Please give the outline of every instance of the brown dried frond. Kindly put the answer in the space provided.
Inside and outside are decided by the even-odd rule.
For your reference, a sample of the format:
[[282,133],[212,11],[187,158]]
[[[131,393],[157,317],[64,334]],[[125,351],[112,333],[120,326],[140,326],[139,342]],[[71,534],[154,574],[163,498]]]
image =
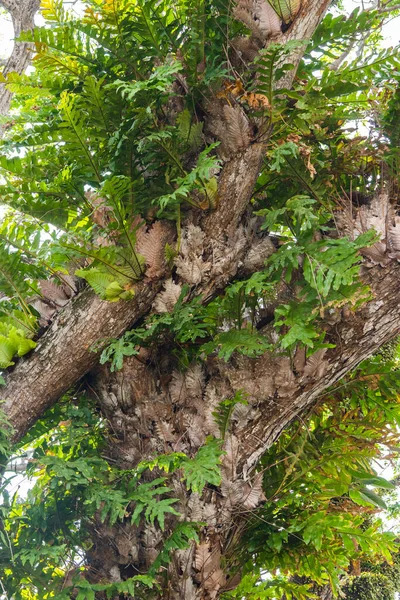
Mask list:
[[255,19],[255,6],[253,0],[239,0],[236,6],[233,10],[233,16],[238,20],[248,27],[255,37],[263,41],[266,39],[263,33]]
[[241,36],[240,37],[233,39],[230,43],[232,49],[231,54],[232,58],[232,62],[239,67],[245,64],[253,62],[257,55],[262,45],[257,39],[258,38]]
[[219,589],[224,585],[226,580],[223,572],[221,569],[221,554],[218,542],[214,543],[212,546],[210,542],[203,542],[197,546],[195,556],[195,567],[199,574],[197,578],[199,582],[201,582],[205,589],[209,591],[210,598],[216,598]]
[[323,376],[328,366],[328,362],[324,358],[328,348],[321,348],[312,355],[307,359],[303,372],[303,377],[313,377],[317,379]]
[[176,441],[177,437],[173,430],[173,426],[169,423],[163,420],[159,420],[155,426],[157,434],[163,441],[168,442],[172,442]]
[[60,307],[64,306],[69,300],[70,296],[66,292],[63,286],[58,285],[50,280],[38,280],[39,288],[44,299],[52,302],[55,306]]
[[215,598],[219,595],[218,593],[221,588],[225,585],[226,581],[226,577],[222,569],[218,568],[213,571],[213,572],[209,574],[204,584],[205,589],[208,590],[210,599],[211,600]]
[[[204,242],[205,242],[206,235],[199,227],[192,224],[189,224],[185,230],[183,240],[182,238],[181,250],[182,254],[191,253],[198,254],[203,251]],[[187,249],[187,252],[184,250]]]
[[239,442],[236,436],[230,434],[225,441],[224,448],[226,454],[223,458],[223,468],[229,473],[231,477],[234,477],[239,457]]
[[47,326],[52,318],[56,314],[57,310],[55,306],[49,304],[40,298],[36,298],[30,302],[30,305],[38,312],[40,316],[39,323],[42,326]]
[[268,236],[258,240],[254,240],[253,244],[246,255],[243,260],[243,269],[248,272],[253,272],[259,270],[265,264],[265,260],[275,252],[276,252],[276,248],[271,238]]
[[234,508],[241,505],[243,500],[244,494],[244,488],[247,484],[242,480],[229,481],[224,478],[221,483],[220,487],[222,496],[227,499],[231,508]]
[[96,192],[88,191],[84,195],[92,207],[93,211],[91,215],[92,221],[100,227],[105,228],[114,220],[112,208],[107,204],[105,199],[99,196]]
[[186,282],[190,284],[195,285],[199,284],[203,279],[203,274],[205,273],[205,269],[203,269],[203,264],[199,259],[195,258],[193,260],[185,259],[178,257],[175,262],[177,269],[177,274]]
[[235,18],[244,23],[252,32],[255,37],[262,40],[272,37],[278,37],[281,33],[281,19],[269,3],[265,0],[239,0],[233,12]]
[[251,130],[248,118],[242,109],[239,105],[233,107],[227,105],[223,107],[223,111],[225,123],[223,143],[230,155],[248,147],[251,139]]
[[186,387],[189,398],[190,397],[197,400],[201,400],[203,394],[204,386],[204,374],[201,365],[198,363],[194,363],[196,364],[191,365],[185,374]]
[[211,434],[210,433],[205,425],[205,420],[202,414],[197,414],[193,415],[185,414],[184,421],[188,438],[189,438],[191,447],[196,449],[202,446],[205,442],[207,434]]
[[210,543],[206,542],[201,542],[203,543],[198,544],[196,548],[195,557],[195,569],[200,572],[205,570],[210,560],[211,556],[211,552]]
[[298,388],[298,384],[290,363],[290,359],[283,358],[279,360],[279,367],[277,371],[274,375],[274,383],[276,387],[279,391],[279,397],[289,397],[296,392]]
[[255,478],[252,486],[246,484],[243,495],[242,503],[245,508],[250,509],[256,508],[259,505],[266,500],[262,487],[263,479],[262,473],[258,473]]
[[238,431],[242,429],[247,425],[249,417],[249,408],[247,404],[242,404],[240,403],[235,406],[231,417],[231,421],[235,423],[235,431]]
[[187,504],[188,505],[190,517],[193,522],[199,522],[203,521],[203,514],[204,504],[200,497],[198,493],[193,492],[189,497]]
[[72,297],[74,295],[78,292],[78,281],[76,277],[67,274],[61,273],[56,274],[62,283],[62,286],[65,293],[68,297]]
[[264,38],[277,37],[282,33],[281,28],[281,19],[269,3],[265,0],[255,0],[254,4],[255,6],[255,13],[258,26],[261,31]]
[[180,296],[182,291],[182,287],[178,284],[175,284],[171,278],[165,282],[164,286],[164,290],[157,296],[153,305],[156,312],[161,313],[172,312],[172,311]]
[[241,225],[230,237],[228,247],[220,241],[210,240],[210,245],[212,248],[212,276],[219,275],[229,276],[231,272],[233,276],[237,269],[238,258],[246,247],[248,243],[248,239],[244,228]]
[[390,221],[388,232],[388,246],[392,252],[400,252],[400,216],[394,216]]
[[381,240],[385,240],[386,236],[387,224],[391,207],[390,208],[389,196],[386,190],[381,191],[383,192],[375,194],[369,203],[359,207],[355,221],[355,228],[354,237],[356,237],[362,233],[374,228]]
[[160,221],[156,221],[151,227],[148,232],[137,236],[136,251],[145,258],[147,267],[146,276],[153,279],[160,277],[163,273],[165,269],[165,246],[169,238],[169,229]]
[[183,374],[177,370],[172,373],[172,378],[169,387],[169,391],[172,402],[176,404],[181,405],[185,403],[187,398],[187,392],[185,378]]
[[190,224],[183,232],[181,243],[181,248],[179,256],[175,260],[175,264],[177,268],[177,274],[186,282],[194,285],[200,283],[208,273],[211,267],[210,263],[203,261],[202,256],[204,250],[205,234],[199,227]]
[[386,252],[387,248],[385,242],[377,242],[372,246],[361,249],[360,253],[370,261],[363,265],[367,267],[372,267],[378,264],[382,267],[384,267],[390,262],[390,258]]

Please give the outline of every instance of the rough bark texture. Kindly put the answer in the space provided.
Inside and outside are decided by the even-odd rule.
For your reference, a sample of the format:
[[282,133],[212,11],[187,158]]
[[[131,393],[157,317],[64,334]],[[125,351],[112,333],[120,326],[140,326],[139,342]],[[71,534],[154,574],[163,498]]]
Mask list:
[[[177,476],[174,482],[173,496],[179,499],[179,510],[185,520],[208,523],[201,531],[201,544],[176,552],[166,574],[161,599],[211,600],[232,585],[222,564],[229,564],[229,554],[242,527],[241,513],[254,509],[264,500],[260,479],[253,476],[253,469],[259,458],[287,425],[347,372],[400,332],[399,276],[400,266],[395,257],[386,256],[384,267],[377,264],[363,272],[364,281],[371,286],[373,297],[359,312],[339,311],[325,321],[326,337],[337,346],[314,357],[296,370],[287,356],[268,353],[257,359],[233,358],[228,364],[211,357],[201,365],[193,363],[185,374],[181,373],[167,349],[160,347],[155,356],[144,353],[138,358],[126,359],[123,371],[113,374],[105,367],[94,369],[99,357],[89,347],[107,337],[117,337],[156,305],[165,302],[165,285],[186,283],[194,295],[202,294],[206,302],[238,274],[255,270],[274,249],[273,241],[259,236],[254,220],[243,218],[250,201],[265,151],[265,143],[255,143],[239,150],[225,163],[219,178],[219,205],[199,226],[191,216],[183,226],[181,247],[173,283],[165,272],[137,284],[134,299],[128,303],[107,304],[86,290],[75,298],[57,316],[31,355],[20,362],[9,375],[3,393],[4,409],[15,430],[14,440],[20,439],[38,417],[68,389],[90,372],[87,381],[112,429],[114,442],[109,449],[110,457],[122,468],[132,468],[141,460],[170,451],[182,451],[192,457],[204,443],[206,436],[219,434],[213,415],[219,402],[240,389],[247,393],[248,404],[235,407],[225,445],[220,489],[207,489],[203,495],[188,493]],[[125,523],[113,528],[99,521],[93,524],[92,539],[94,543],[88,554],[91,580],[117,581],[148,569],[175,523],[172,515],[164,532],[145,523],[137,527]],[[292,27],[280,38],[306,40],[312,35],[330,0],[307,0]],[[290,85],[294,75],[292,71],[281,85]],[[382,194],[382,202],[389,205],[389,196]],[[300,49],[292,59],[297,63],[301,55]]]
[[[108,335],[117,336],[149,310],[154,297],[150,292],[146,306],[141,304],[141,292],[137,293],[138,302],[141,307],[137,317],[130,312],[130,308],[113,305],[104,307],[94,296],[86,295],[85,309],[76,319],[70,307],[65,309],[66,318],[60,315],[46,333],[34,353],[11,373],[4,395],[6,411],[16,432],[15,439],[19,439],[46,407],[57,400],[62,392],[79,380],[94,364],[96,356],[90,356],[90,346]],[[204,223],[203,244],[199,247],[188,248],[192,265],[192,277],[187,276],[187,269],[184,264],[178,274],[185,270],[187,283],[198,286],[202,282],[202,289],[196,289],[208,296],[217,290],[223,288],[229,280],[236,275],[239,264],[249,246],[249,235],[246,240],[242,229],[238,226],[244,211],[249,203],[259,171],[264,150],[264,144],[254,144],[236,155],[225,164],[220,177],[218,207]],[[331,0],[308,0],[289,32],[282,36],[282,42],[289,38],[305,40],[310,38]],[[66,369],[60,369],[60,352],[69,355],[65,363]],[[20,3],[9,0],[9,10],[16,10]],[[40,375],[45,363],[47,375],[45,379]],[[109,326],[111,318],[115,319],[112,332]],[[212,256],[214,267],[210,273],[210,256]],[[68,353],[71,346],[77,348],[76,353]],[[293,79],[295,72],[291,70],[289,78]],[[31,10],[36,4],[31,0]],[[73,305],[80,306],[80,300]],[[214,241],[212,245],[206,243]]]
[[[323,392],[390,338],[400,333],[400,309],[398,301],[400,265],[394,260],[384,268],[377,266],[364,272],[364,280],[370,284],[375,298],[356,313],[337,312],[334,323],[326,324],[327,339],[336,343],[336,347],[309,360],[299,371],[295,370],[289,358],[268,353],[257,359],[237,358],[228,363],[212,358],[202,364],[193,364],[185,374],[178,371],[172,357],[162,348],[154,355],[144,352],[140,358],[126,359],[122,372],[111,374],[105,366],[90,375],[89,384],[110,424],[114,440],[109,449],[110,458],[122,468],[131,468],[139,462],[160,453],[180,451],[192,456],[204,444],[206,436],[219,436],[213,415],[221,399],[231,397],[239,388],[247,394],[247,405],[237,405],[225,438],[221,485],[219,491],[209,489],[201,496],[187,492],[177,475],[172,496],[180,499],[178,507],[185,521],[201,521],[208,524],[201,530],[201,545],[176,553],[169,568],[162,598],[195,600],[216,598],[220,592],[233,584],[228,580],[226,566],[235,569],[229,561],[235,543],[244,524],[243,516],[264,501],[260,479],[253,475],[253,469],[259,458],[292,420],[313,403]],[[93,533],[94,545],[90,552],[90,562],[94,579],[121,577],[130,565],[140,572],[147,569],[159,552],[165,539],[175,522],[175,517],[170,517],[165,535],[155,528],[144,524],[136,528],[127,523],[116,530],[98,522]]]
[[[40,6],[40,0],[1,0],[0,5],[10,13],[12,19],[15,39],[17,39],[22,32],[33,29],[34,25],[34,17]],[[29,64],[32,56],[32,44],[16,41],[11,55],[7,61],[3,70],[3,77],[9,73],[14,72],[21,74],[25,71]],[[0,83],[0,115],[6,115],[9,109],[12,95],[4,83]],[[0,138],[2,134],[3,130],[0,126]]]
[[119,336],[133,323],[147,312],[161,286],[159,282],[143,281],[137,285],[134,299],[129,302],[121,302],[114,304],[103,301],[91,291],[86,290],[77,296],[58,314],[47,333],[40,339],[34,355],[20,361],[8,377],[8,382],[2,397],[5,402],[3,406],[15,431],[14,441],[20,439],[29,428],[55,400],[71,387],[98,362],[98,354],[90,350],[92,346],[104,339]]

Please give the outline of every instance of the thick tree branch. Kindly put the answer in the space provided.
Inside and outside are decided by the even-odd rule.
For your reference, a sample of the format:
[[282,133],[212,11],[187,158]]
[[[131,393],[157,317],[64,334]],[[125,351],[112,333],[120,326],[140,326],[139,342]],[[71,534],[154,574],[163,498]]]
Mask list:
[[[119,336],[139,318],[148,311],[161,284],[138,284],[135,300],[128,304],[110,305],[101,301],[88,291],[78,297],[58,315],[50,329],[41,340],[33,355],[19,364],[8,378],[4,409],[15,430],[14,439],[19,439],[43,412],[49,406],[93,367],[98,357],[90,351],[90,347],[102,338]],[[251,198],[265,149],[264,144],[255,144],[226,164],[222,172],[219,185],[221,198],[218,208],[206,221],[204,229],[210,237],[221,242],[233,235]],[[301,13],[288,33],[283,36],[283,42],[289,39],[309,39],[331,0],[310,0],[305,2]],[[37,8],[37,0],[30,0],[24,7],[27,14],[20,10],[21,6],[16,0],[7,0],[6,7],[12,12],[17,35],[21,29],[32,27],[34,13]],[[28,47],[16,44],[14,61],[20,51],[28,62]],[[22,71],[28,63],[19,58],[13,68]],[[0,104],[3,108],[10,99],[3,87],[3,99]],[[236,274],[237,268],[231,268],[229,275],[223,277],[224,283]],[[211,281],[206,288],[209,295],[214,286]]]
[[[232,415],[225,436],[225,448],[219,490],[207,489],[201,494],[187,494],[178,473],[172,486],[179,501],[178,509],[187,522],[198,521],[206,523],[202,531],[202,543],[207,545],[214,557],[215,579],[209,582],[204,577],[200,581],[193,563],[195,543],[185,551],[176,553],[168,568],[170,577],[169,598],[191,600],[214,597],[206,593],[211,590],[214,594],[226,585],[223,556],[229,557],[232,531],[239,532],[243,524],[240,515],[246,515],[264,501],[260,476],[251,472],[261,454],[271,445],[285,427],[349,370],[373,352],[385,341],[400,332],[400,313],[397,281],[400,274],[400,265],[394,260],[384,268],[377,266],[363,274],[365,282],[370,284],[374,297],[362,310],[354,314],[338,311],[334,324],[326,325],[328,340],[336,343],[336,348],[323,355],[313,364],[309,361],[295,372],[289,357],[270,352],[256,360],[238,357],[228,363],[213,357],[202,363],[193,363],[185,373],[178,371],[172,353],[143,351],[140,362],[136,357],[127,358],[121,371],[111,374],[107,365],[94,370],[88,386],[93,392],[104,416],[108,419],[113,436],[108,453],[109,458],[122,468],[130,469],[144,459],[171,451],[180,451],[192,457],[204,442],[207,435],[220,436],[220,431],[214,419],[218,403],[240,389],[247,393],[247,405],[238,405]],[[116,531],[98,521],[91,535],[95,542],[90,553],[91,577],[107,579],[115,569],[115,565],[134,564],[139,571],[146,571],[157,554],[162,534],[157,537],[146,522],[134,527],[128,521]],[[330,599],[329,587],[318,592],[322,598]],[[128,551],[126,544],[119,539],[129,539]]]
[[[251,198],[255,183],[258,177],[267,146],[268,134],[266,134],[264,143],[255,143],[231,159],[224,167],[219,180],[219,200],[217,209],[206,218],[204,225],[204,229],[211,238],[221,240],[225,235],[228,239],[235,230]],[[289,30],[278,39],[274,38],[273,42],[283,44],[289,41],[297,40],[307,42],[322,19],[332,0],[305,0],[300,13]],[[305,49],[305,44],[301,44],[286,61],[294,64],[294,68],[288,72],[286,76],[276,83],[276,88],[290,88],[295,77],[297,68]]]
[[248,424],[239,434],[238,468],[245,479],[260,457],[273,443],[288,424],[316,402],[317,398],[346,374],[379,349],[382,345],[400,334],[400,311],[398,282],[400,275],[400,264],[394,260],[384,268],[377,265],[364,273],[363,279],[371,288],[373,299],[358,311],[341,316],[339,321],[327,329],[327,340],[335,344],[335,348],[327,351],[313,372],[310,368],[302,373],[295,375],[289,358],[268,353],[259,359],[238,359],[236,363],[220,365],[220,371],[234,389],[242,389],[249,394],[251,408],[248,417]]
[[[21,32],[33,29],[34,25],[34,17],[40,6],[40,0],[0,0],[0,5],[9,11],[12,19],[14,31],[14,36],[17,40]],[[11,55],[5,65],[3,72],[4,76],[12,72],[22,74],[28,66],[31,60],[31,44],[24,42],[20,42],[16,41]],[[4,83],[0,83],[0,115],[6,115],[9,110],[12,94]],[[2,133],[2,128],[0,128],[0,138]]]
[[[14,440],[20,439],[40,415],[68,389],[78,382],[97,362],[98,356],[89,350],[91,346],[108,337],[117,337],[150,310],[152,302],[162,286],[162,281],[145,281],[136,286],[136,297],[129,303],[108,304],[87,290],[73,300],[56,318],[32,355],[20,362],[8,376],[7,385],[3,393],[5,411],[15,430]],[[365,313],[374,303],[369,304],[352,322],[336,326],[338,349],[329,354],[329,373],[315,382],[295,378],[286,357],[268,357],[242,365],[221,367],[221,375],[235,389],[245,388],[251,383],[259,386],[259,391],[252,390],[258,406],[263,406],[263,411],[253,415],[252,424],[243,440],[242,468],[247,472],[252,468],[257,458],[276,438],[284,427],[332,383],[399,331],[400,314],[396,299],[396,286],[399,268],[395,262],[386,269],[374,268],[374,287],[384,277],[384,286],[375,288],[379,306],[374,314]],[[206,218],[203,229],[208,236],[219,243],[221,252],[231,256],[227,267],[214,273],[200,285],[196,285],[196,293],[204,293],[208,297],[235,276],[246,253],[242,246],[235,252],[225,241],[238,232],[238,224],[251,198],[264,153],[264,144],[254,144],[225,164],[220,179],[220,203],[216,211]],[[330,0],[310,0],[303,8],[291,31],[286,34],[286,39],[308,39],[324,14]],[[350,329],[355,340],[360,339],[355,349],[350,343],[346,352],[347,336]],[[235,374],[251,374],[252,382],[235,378]],[[369,329],[365,334],[360,329],[364,319]],[[343,345],[343,359],[340,354]]]
[[[34,422],[66,391],[75,384],[98,363],[98,355],[89,349],[103,340],[118,337],[149,311],[156,296],[162,287],[164,280],[151,281],[146,279],[135,286],[135,298],[129,302],[110,303],[103,301],[90,290],[84,290],[59,312],[47,331],[40,339],[37,347],[30,355],[19,361],[14,370],[7,374],[7,385],[2,391],[2,398],[5,402],[2,407],[15,431],[13,439],[18,441]],[[264,260],[273,252],[273,244],[265,237],[263,241],[255,240],[247,254],[241,247],[231,253],[231,259],[225,272],[205,281],[203,285],[197,289],[197,293],[204,293],[205,300],[214,296],[217,290],[224,286],[240,270],[243,276],[252,267],[262,267]]]
[[110,303],[103,301],[90,290],[86,290],[77,296],[59,313],[31,356],[21,360],[7,378],[7,386],[2,392],[2,398],[5,402],[2,407],[14,429],[14,441],[19,440],[38,418],[65,392],[81,379],[98,361],[98,355],[90,350],[93,345],[104,339],[119,336],[131,325],[147,312],[161,286],[161,282],[152,282],[144,280],[136,286],[134,299],[129,302]]

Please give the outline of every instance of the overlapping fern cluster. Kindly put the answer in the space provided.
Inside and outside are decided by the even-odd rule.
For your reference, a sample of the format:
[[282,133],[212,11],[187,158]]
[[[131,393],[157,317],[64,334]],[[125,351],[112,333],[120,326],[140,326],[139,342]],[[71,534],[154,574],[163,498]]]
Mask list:
[[[328,14],[307,49],[292,90],[275,90],[276,82],[291,66],[284,62],[293,47],[273,44],[261,51],[253,68],[247,62],[253,46],[244,41],[249,30],[236,20],[225,0],[180,0],[174,4],[161,0],[89,0],[83,18],[72,17],[58,0],[45,0],[42,5],[47,24],[25,37],[35,43],[34,72],[20,77],[10,74],[6,81],[16,96],[0,151],[0,196],[12,208],[0,227],[0,287],[1,291],[0,366],[4,368],[34,347],[39,320],[45,323],[76,291],[79,277],[86,280],[105,301],[123,301],[132,297],[134,283],[146,273],[146,264],[137,247],[138,230],[160,217],[177,223],[178,244],[165,250],[171,266],[179,250],[179,229],[187,211],[212,211],[218,201],[217,187],[222,161],[270,135],[265,159],[252,202],[258,221],[275,237],[277,249],[264,268],[246,280],[233,282],[221,296],[205,307],[200,297],[187,301],[189,286],[180,290],[173,310],[152,317],[141,327],[112,342],[101,357],[121,369],[124,356],[137,352],[139,347],[166,342],[184,365],[213,351],[227,361],[235,351],[254,357],[270,347],[271,341],[260,333],[264,312],[274,303],[279,283],[289,288],[293,300],[274,311],[280,349],[291,351],[300,343],[313,350],[326,344],[317,322],[342,306],[362,302],[369,293],[358,284],[359,249],[375,240],[373,230],[354,240],[334,237],[334,214],[351,191],[369,197],[381,183],[382,160],[395,175],[399,156],[388,134],[399,107],[394,72],[400,66],[396,52],[377,50],[377,34],[371,35],[362,55],[333,70],[332,63],[358,38],[368,36],[381,19],[374,11],[358,13],[348,20]],[[285,595],[299,600],[312,597],[312,585],[290,582],[293,572],[320,585],[337,580],[362,555],[373,561],[376,551],[390,560],[393,538],[381,533],[377,522],[365,527],[384,500],[370,488],[392,487],[371,472],[371,460],[388,456],[398,436],[398,372],[368,363],[326,399],[308,425],[296,422],[262,460],[270,475],[264,486],[269,503],[243,527],[248,540],[229,557],[228,569],[248,571],[239,589],[226,597],[273,598]],[[167,483],[171,473],[180,472],[187,488],[199,493],[205,485],[218,485],[221,440],[210,440],[193,460],[177,452],[125,473],[111,467],[102,455],[103,423],[90,403],[81,398],[78,406],[71,400],[54,408],[22,443],[36,446],[31,469],[38,481],[25,501],[10,497],[2,509],[0,560],[2,586],[15,599],[70,598],[70,570],[81,564],[82,552],[90,548],[88,529],[98,514],[114,523],[141,518],[162,528],[177,504]],[[149,595],[158,567],[168,563],[170,551],[197,539],[197,524],[179,523],[149,573],[117,584],[90,584],[73,571],[78,600],[94,599],[95,593]],[[226,102],[221,118],[243,114],[240,128],[231,125],[228,138],[220,139],[205,127],[213,100]],[[369,140],[349,135],[360,115],[386,127],[384,137],[377,128]],[[224,438],[233,406],[246,400],[238,391],[237,397],[223,401],[215,417]],[[157,466],[166,475],[144,486],[141,469]],[[264,569],[283,575],[258,585]]]
[[[367,296],[357,286],[358,248],[373,242],[373,234],[368,232],[355,243],[345,239],[319,241],[317,236],[334,228],[332,214],[346,190],[371,193],[380,182],[379,167],[385,152],[383,140],[349,139],[345,131],[350,121],[379,103],[384,107],[390,100],[395,84],[393,73],[399,63],[395,51],[377,51],[374,35],[361,61],[345,63],[336,71],[328,64],[360,35],[371,30],[381,19],[372,11],[355,15],[349,20],[328,15],[306,52],[293,89],[285,94],[274,90],[277,81],[292,65],[284,63],[296,42],[284,47],[271,43],[251,67],[244,45],[246,30],[223,0],[170,4],[157,1],[89,1],[81,19],[64,10],[62,1],[48,0],[41,5],[47,25],[23,36],[35,43],[34,72],[24,76],[8,75],[7,83],[15,94],[13,111],[6,124],[8,130],[1,146],[1,197],[13,210],[2,226],[0,268],[3,298],[0,363],[4,368],[35,345],[17,339],[35,336],[39,315],[45,324],[65,297],[76,291],[77,282],[68,277],[75,274],[86,280],[104,300],[115,301],[132,297],[133,285],[145,272],[145,261],[136,248],[137,228],[157,216],[176,221],[179,230],[185,210],[208,211],[215,208],[221,160],[270,134],[269,148],[254,200],[268,228],[279,235],[281,246],[268,265],[265,289],[259,288],[257,309],[272,281],[296,279],[304,311],[298,315],[299,303],[281,307],[275,324],[286,333],[282,346],[290,348],[299,342],[316,348],[321,341],[315,325],[324,310],[353,298],[355,304]],[[213,114],[213,102],[226,102],[220,117],[229,136],[221,140],[204,126]],[[44,293],[38,281],[51,279],[58,287]],[[167,258],[172,262],[180,247],[166,246]],[[259,344],[246,332],[249,345]]]
[[[36,280],[56,275],[60,284],[64,283],[62,275],[78,271],[105,300],[129,299],[133,282],[143,275],[144,263],[135,248],[135,228],[154,213],[177,221],[182,201],[207,208],[215,193],[216,181],[212,174],[219,167],[217,158],[211,155],[213,144],[206,146],[202,130],[203,124],[197,112],[200,100],[226,73],[223,57],[227,17],[217,2],[209,6],[183,1],[177,8],[158,2],[89,2],[83,18],[74,18],[64,10],[62,1],[48,1],[42,7],[47,25],[24,37],[35,42],[34,73],[20,77],[11,74],[6,82],[15,94],[14,113],[7,127],[12,125],[2,144],[1,165],[1,193],[3,202],[13,207],[13,214],[2,230],[2,289],[8,300],[1,305],[14,327],[34,329],[32,315],[37,315],[30,302],[39,292]],[[10,365],[10,348],[3,345],[2,367]],[[196,69],[204,57],[206,45],[208,67],[201,75]],[[15,307],[24,312],[24,317],[14,312]],[[86,271],[78,268],[87,264],[91,265]]]
[[[231,425],[232,410],[239,404],[246,404],[246,397],[238,391],[234,398],[221,402],[215,415],[221,434],[219,439],[210,439],[191,460],[181,452],[172,452],[141,463],[134,469],[122,470],[110,464],[106,456],[106,425],[93,404],[85,395],[66,397],[38,422],[23,441],[19,453],[31,450],[28,472],[35,482],[25,499],[7,494],[8,481],[3,482],[0,539],[0,571],[4,590],[17,600],[69,599],[72,589],[80,600],[92,600],[101,591],[111,598],[119,593],[139,597],[158,597],[159,571],[169,565],[172,550],[183,549],[199,539],[200,524],[180,521],[171,532],[167,524],[170,516],[179,513],[179,501],[174,495],[172,480],[179,474],[185,487],[195,493],[220,483],[221,444]],[[336,592],[345,584],[356,590],[385,561],[384,571],[390,577],[392,554],[396,552],[396,531],[387,533],[378,515],[388,502],[392,518],[399,517],[394,484],[375,473],[374,462],[396,459],[399,434],[400,414],[397,398],[400,384],[397,349],[393,361],[384,363],[380,356],[367,361],[326,394],[313,414],[293,423],[262,458],[259,469],[264,475],[263,487],[267,502],[256,510],[242,515],[236,544],[232,544],[225,557],[226,574],[242,571],[243,578],[238,588],[223,594],[223,598],[274,599],[284,594],[296,600],[314,599],[318,586],[331,585]],[[86,565],[82,552],[91,552],[90,530],[104,522],[110,527],[129,522],[136,524],[144,521],[168,531],[168,538],[149,571],[117,583],[103,582],[92,584],[84,577]],[[149,469],[157,469],[159,476],[151,481],[142,475]],[[265,579],[265,571],[275,575]]]

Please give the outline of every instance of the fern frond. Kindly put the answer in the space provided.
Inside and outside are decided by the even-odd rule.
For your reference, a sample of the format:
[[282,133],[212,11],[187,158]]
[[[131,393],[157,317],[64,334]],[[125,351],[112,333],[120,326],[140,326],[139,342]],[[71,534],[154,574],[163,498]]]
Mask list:
[[315,377],[316,379],[320,379],[327,368],[328,364],[326,360],[324,360],[325,353],[327,352],[327,348],[321,348],[318,350],[307,359],[303,372],[303,377]]
[[220,430],[222,439],[225,439],[226,433],[230,424],[231,418],[236,406],[239,404],[244,405],[248,404],[246,399],[245,394],[242,390],[238,390],[235,394],[233,398],[229,398],[221,401],[218,405],[216,410],[212,413],[215,421],[218,426]]
[[0,321],[0,368],[7,368],[15,363],[11,359],[16,355],[21,357],[23,356],[36,347],[36,342],[26,337],[23,331],[1,320]]
[[110,131],[110,121],[108,113],[107,98],[104,88],[104,84],[105,76],[99,79],[94,76],[89,76],[85,78],[83,90],[82,98],[89,109],[90,118],[90,122],[101,128],[101,131],[108,135]]
[[[115,281],[115,277],[107,271],[96,268],[92,268],[88,269],[80,269],[75,272],[76,276],[80,277],[86,280],[93,289],[95,293],[105,300],[107,299],[107,290],[110,285]],[[123,291],[121,288],[121,292]]]
[[396,252],[400,252],[400,216],[395,216],[391,221],[390,225],[389,225],[387,237],[388,245],[391,251]]
[[255,3],[251,0],[239,0],[239,1],[233,10],[233,16],[238,20],[248,27],[248,28],[253,34],[257,39],[264,41],[263,33],[258,24],[255,18]]
[[366,246],[370,246],[377,241],[375,232],[372,230],[361,235],[353,242],[343,238],[335,240],[316,242],[310,244],[304,262],[303,267],[304,277],[311,287],[317,290],[322,297],[327,297],[331,289],[335,290],[339,290],[341,286],[351,286],[357,277],[359,272],[359,265],[360,259],[359,250]]
[[87,126],[84,120],[82,113],[77,105],[76,96],[65,91],[61,95],[59,106],[65,123],[64,137],[68,143],[72,143],[81,151],[97,180],[100,182],[101,178],[98,165],[94,156],[94,152],[90,146],[87,135]]
[[77,60],[67,56],[61,56],[48,50],[44,49],[43,50],[39,47],[33,61],[36,68],[43,70],[49,75],[58,76],[71,76],[77,79],[83,79],[85,75],[86,70]]
[[189,367],[185,374],[186,390],[187,390],[188,398],[192,399],[199,404],[202,398],[204,390],[205,380],[204,373],[202,367],[199,363],[195,363]]
[[164,251],[168,236],[168,232],[167,230],[160,221],[156,221],[148,232],[143,234],[138,238],[137,245],[137,250],[145,259],[148,266],[146,273],[147,277],[154,278],[159,277],[163,272],[165,268],[165,255]]
[[57,306],[62,307],[69,301],[70,297],[62,286],[60,286],[49,280],[39,280],[39,286],[42,296],[46,299],[51,301]]
[[202,350],[208,354],[218,349],[218,357],[228,361],[234,352],[238,352],[246,356],[257,356],[262,354],[271,347],[267,339],[259,334],[246,329],[236,330],[238,329],[232,329],[228,331],[220,333],[215,336],[214,340],[202,346]]
[[158,313],[162,313],[171,312],[178,301],[182,292],[182,288],[179,284],[175,284],[171,278],[165,282],[164,287],[164,291],[159,294],[156,299],[154,303],[154,308]]
[[281,35],[281,20],[276,11],[272,7],[270,3],[266,0],[255,0],[255,14],[258,21],[258,25],[263,34],[265,38],[275,37]]
[[60,25],[64,23],[68,20],[68,14],[64,8],[64,4],[62,0],[41,0],[41,11],[44,18],[46,20]]
[[37,273],[31,265],[22,263],[18,252],[7,252],[4,248],[0,248],[0,291],[11,300],[15,299],[24,313],[28,316],[31,314],[27,303],[27,298],[32,295],[32,289],[28,279],[34,279]]
[[282,20],[287,24],[293,21],[297,15],[300,10],[301,6],[301,0],[268,0],[269,3],[273,8]]
[[249,146],[251,133],[249,121],[243,110],[239,105],[231,106],[226,105],[223,109],[223,113],[226,126],[223,141],[228,150],[228,153],[232,154],[244,149]]
[[76,25],[79,21],[69,21],[55,28],[37,27],[32,31],[23,31],[20,36],[20,40],[35,43],[37,50],[43,54],[49,49],[54,50],[70,57],[75,58],[81,62],[82,66],[95,64],[93,57],[93,44],[91,39],[86,35],[81,33]]
[[186,147],[191,151],[195,151],[199,149],[202,143],[203,122],[196,123],[192,123],[192,118],[190,112],[186,109],[177,116],[176,120],[178,128],[178,135]]
[[271,44],[265,49],[261,51],[255,60],[257,71],[257,78],[254,84],[253,90],[266,96],[270,105],[273,106],[274,87],[276,87],[276,83],[285,72],[293,68],[293,66],[290,61],[294,50],[298,49],[301,43],[297,41],[290,41],[285,44]]

